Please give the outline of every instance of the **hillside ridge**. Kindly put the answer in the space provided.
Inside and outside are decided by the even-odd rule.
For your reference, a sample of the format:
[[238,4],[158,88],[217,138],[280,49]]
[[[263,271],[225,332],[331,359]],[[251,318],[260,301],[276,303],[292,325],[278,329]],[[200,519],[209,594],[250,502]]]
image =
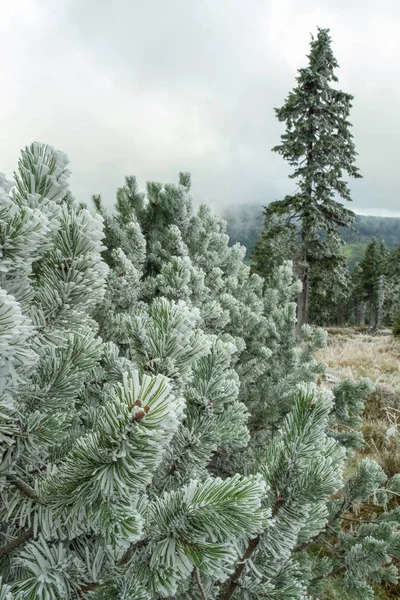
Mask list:
[[[392,249],[400,243],[400,217],[386,217],[356,214],[355,231],[342,228],[341,232],[342,238],[349,246],[347,253],[349,258],[355,253],[360,254],[373,236],[380,242],[384,241],[388,248]],[[264,206],[257,204],[233,205],[222,210],[220,215],[227,223],[227,231],[231,245],[239,242],[247,248],[248,256],[250,256],[256,242],[263,229],[264,222],[262,213]]]

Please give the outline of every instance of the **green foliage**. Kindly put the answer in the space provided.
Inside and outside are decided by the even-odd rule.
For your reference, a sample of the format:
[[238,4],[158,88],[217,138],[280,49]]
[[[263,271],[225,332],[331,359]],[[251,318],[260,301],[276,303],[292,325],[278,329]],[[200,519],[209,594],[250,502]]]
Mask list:
[[[366,249],[368,244],[367,242],[356,241],[351,243],[347,242],[343,248],[343,253],[346,259],[350,273],[354,272],[354,268],[362,261]],[[357,220],[358,215],[355,219]]]

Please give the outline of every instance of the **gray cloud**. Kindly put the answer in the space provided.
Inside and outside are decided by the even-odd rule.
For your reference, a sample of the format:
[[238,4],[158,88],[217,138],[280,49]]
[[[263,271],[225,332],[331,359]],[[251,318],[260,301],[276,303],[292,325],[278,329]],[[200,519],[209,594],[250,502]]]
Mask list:
[[311,32],[315,32],[317,25],[331,28],[335,53],[340,63],[340,86],[355,96],[352,119],[363,179],[352,183],[354,209],[371,214],[400,213],[397,189],[397,145],[400,134],[400,118],[397,106],[400,84],[396,76],[400,59],[400,45],[396,40],[400,6],[397,0],[386,0],[381,9],[375,0],[322,0],[199,0],[191,3],[186,0],[116,0],[112,3],[101,0],[14,0],[13,6],[3,7],[0,35],[3,63],[0,77],[3,91],[0,119],[0,168],[11,175],[21,147],[35,139],[49,143],[65,151],[71,159],[72,190],[79,199],[88,200],[92,193],[101,193],[108,204],[112,204],[116,189],[126,174],[136,174],[142,185],[149,179],[176,181],[178,170],[192,171],[194,198],[217,207],[234,203],[266,203],[292,191],[294,183],[286,178],[289,171],[282,159],[270,152],[283,130],[274,117],[273,107],[281,104],[294,83],[297,68],[305,64]]

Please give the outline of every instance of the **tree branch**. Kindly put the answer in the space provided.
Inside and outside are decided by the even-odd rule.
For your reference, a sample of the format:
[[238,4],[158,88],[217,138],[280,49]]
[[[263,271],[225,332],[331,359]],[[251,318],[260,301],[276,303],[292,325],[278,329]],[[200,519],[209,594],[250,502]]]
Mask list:
[[217,600],[229,600],[235,591],[239,584],[238,581],[244,570],[247,562],[257,547],[260,541],[260,536],[252,539],[249,544],[244,554],[240,560],[234,572],[229,579],[227,587],[225,591],[222,595],[220,594],[217,598]]
[[310,583],[315,583],[323,579],[331,577],[336,575],[346,570],[347,569],[347,565],[342,565],[332,570],[328,573],[324,575],[321,575],[310,580]]
[[139,541],[130,545],[126,552],[118,562],[117,565],[119,566],[123,566],[127,564],[130,560],[132,557],[135,550],[141,548],[145,546],[149,543],[149,540],[145,538],[145,539]]
[[[125,553],[122,557],[116,564],[118,566],[124,566],[129,562],[132,557],[135,550],[139,548],[143,547],[148,544],[148,539],[144,539],[132,544],[131,544]],[[97,588],[101,584],[98,582],[89,582],[80,588],[77,592],[80,598],[84,598],[85,593]]]
[[341,514],[345,508],[346,504],[345,501],[343,501],[340,508],[334,516],[334,517],[329,520],[321,531],[318,533],[310,540],[297,545],[293,550],[293,552],[299,552],[305,549],[317,541],[321,537],[327,533],[327,529],[332,527],[331,526]]
[[20,536],[14,539],[4,546],[0,547],[0,559],[16,549],[22,545],[27,541],[33,537],[33,529],[32,527],[27,530],[23,532]]
[[[13,551],[22,545],[27,541],[33,538],[33,529],[32,527],[25,531],[20,534],[20,536],[12,540],[7,544],[0,548],[0,559],[4,556]],[[27,497],[41,504],[41,502],[39,498],[33,488],[32,488],[17,476],[12,474],[6,476],[7,481],[16,487]]]
[[203,588],[200,580],[200,576],[199,571],[197,567],[195,567],[194,572],[195,580],[200,592],[202,600],[207,600],[207,598]]
[[[260,536],[257,537],[250,540],[249,544],[244,554],[240,560],[234,572],[229,579],[225,592],[218,595],[217,600],[229,600],[239,585],[239,580],[245,568],[248,561],[256,549],[261,540]],[[284,502],[284,500],[281,496],[277,496],[274,507],[272,511],[272,517],[276,516],[277,513]]]
[[9,482],[19,489],[24,495],[37,502],[40,503],[40,500],[33,488],[27,484],[16,475],[11,474],[6,476],[7,482]]
[[84,598],[84,594],[98,587],[99,583],[93,582],[91,582],[81,587],[77,592],[80,598]]
[[370,520],[356,519],[345,516],[343,516],[342,521],[355,522],[353,523],[362,524],[375,524],[379,525],[383,523],[380,521],[374,520]]

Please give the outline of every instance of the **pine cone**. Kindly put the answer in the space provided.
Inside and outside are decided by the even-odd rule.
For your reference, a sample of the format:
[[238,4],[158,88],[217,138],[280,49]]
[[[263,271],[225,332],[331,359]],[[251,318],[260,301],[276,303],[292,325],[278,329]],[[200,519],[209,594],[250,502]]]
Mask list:
[[137,422],[141,421],[145,416],[146,414],[145,410],[141,409],[137,411],[135,415],[134,420]]

